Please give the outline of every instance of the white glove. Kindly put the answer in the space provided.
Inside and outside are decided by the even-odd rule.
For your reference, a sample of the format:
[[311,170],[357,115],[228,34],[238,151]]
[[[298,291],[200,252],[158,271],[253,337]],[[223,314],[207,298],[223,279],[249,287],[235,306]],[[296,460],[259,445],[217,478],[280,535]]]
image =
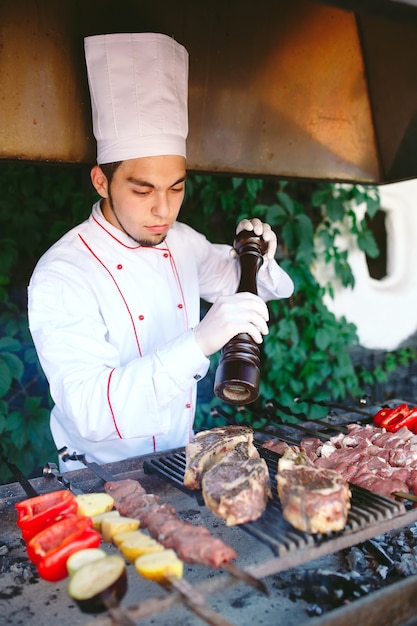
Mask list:
[[[236,235],[243,230],[253,231],[257,235],[263,237],[264,241],[268,243],[268,247],[263,259],[267,262],[274,259],[277,247],[277,238],[275,233],[269,224],[261,222],[262,221],[257,218],[250,219],[243,219],[238,225],[236,229]],[[233,258],[236,258],[237,254],[233,248],[231,254]]]
[[231,338],[240,333],[248,333],[258,345],[263,342],[263,335],[267,335],[269,331],[267,324],[269,317],[268,309],[265,303],[259,296],[246,292],[239,292],[232,295],[219,297],[213,304],[205,316],[194,329],[195,340],[204,354],[208,357],[222,348]]

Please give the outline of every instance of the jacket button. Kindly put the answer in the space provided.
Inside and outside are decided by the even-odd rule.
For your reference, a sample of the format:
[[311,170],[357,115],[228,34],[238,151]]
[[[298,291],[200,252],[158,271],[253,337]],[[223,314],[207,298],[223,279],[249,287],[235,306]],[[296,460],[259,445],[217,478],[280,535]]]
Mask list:
[[182,309],[183,307],[183,303],[182,305],[181,303],[177,305],[178,309]]
[[168,253],[164,253],[163,257],[164,255],[164,258],[168,258],[169,256],[169,254]]
[[120,270],[124,267],[123,266],[122,264],[118,264],[117,267],[118,270]]
[[138,316],[138,318],[141,322],[142,321],[144,320],[144,315],[142,314]]
[[189,403],[187,403],[186,406],[187,409],[191,408],[191,404]]

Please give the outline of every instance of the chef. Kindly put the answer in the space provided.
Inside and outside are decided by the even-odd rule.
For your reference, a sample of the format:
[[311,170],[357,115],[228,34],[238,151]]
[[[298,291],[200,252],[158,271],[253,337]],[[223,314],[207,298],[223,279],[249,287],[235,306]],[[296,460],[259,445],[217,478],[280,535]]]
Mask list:
[[[241,221],[236,230],[251,229],[269,241],[264,263],[258,273],[258,295],[236,292],[239,281],[239,265],[230,246],[214,244],[177,219],[184,196],[186,173],[188,54],[185,48],[167,35],[153,33],[94,35],[85,39],[85,52],[92,107],[94,135],[97,141],[97,163],[91,170],[91,181],[101,198],[92,208],[90,218],[67,233],[42,256],[33,272],[28,289],[29,328],[54,401],[49,423],[57,449],[66,446],[70,452],[85,453],[89,460],[105,463],[185,445],[192,439],[197,384],[208,372],[209,358],[237,333],[248,332],[258,344],[267,332],[268,309],[264,301],[291,296],[293,283],[274,259],[277,238],[269,226],[257,219]],[[214,304],[200,321],[200,297]],[[77,462],[61,463],[62,471],[78,468]]]

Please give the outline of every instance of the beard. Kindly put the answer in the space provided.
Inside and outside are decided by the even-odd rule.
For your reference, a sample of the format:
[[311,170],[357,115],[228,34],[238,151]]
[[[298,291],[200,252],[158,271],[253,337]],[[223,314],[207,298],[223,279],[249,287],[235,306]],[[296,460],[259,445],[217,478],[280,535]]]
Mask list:
[[110,208],[121,230],[133,241],[138,244],[145,247],[153,247],[158,245],[165,241],[166,237],[166,234],[162,235],[161,236],[159,241],[156,241],[143,238],[139,239],[128,232],[118,217],[113,201],[113,199],[109,188],[108,193],[108,200]]

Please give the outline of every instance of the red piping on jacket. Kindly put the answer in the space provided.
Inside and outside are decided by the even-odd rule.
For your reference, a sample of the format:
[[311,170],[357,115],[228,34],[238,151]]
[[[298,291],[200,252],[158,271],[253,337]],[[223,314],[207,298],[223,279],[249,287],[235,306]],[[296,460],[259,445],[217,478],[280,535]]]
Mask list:
[[113,410],[110,398],[110,389],[111,379],[113,374],[115,370],[115,368],[113,368],[110,373],[108,378],[107,391],[107,397],[108,403],[112,417],[115,429],[120,439],[122,439],[122,436],[118,428]]
[[125,305],[127,311],[132,323],[135,338],[140,356],[142,356],[139,339],[137,333],[132,314],[124,296],[114,277],[111,272],[107,267],[89,246],[80,234],[79,237],[85,246],[94,257],[108,273],[115,285]]
[[[131,312],[124,297],[122,292],[117,283],[117,282],[111,272],[101,260],[88,245],[81,235],[78,236],[84,245],[93,256],[108,273],[115,285],[126,307],[128,313],[131,320],[137,345],[140,357],[142,356],[139,339],[137,334],[136,329]],[[122,436],[118,428],[115,417],[110,398],[110,386],[111,380],[114,370],[114,368],[110,373],[108,378],[107,391],[107,399],[109,407],[112,417],[115,429],[120,439],[122,439]]]
[[188,314],[184,296],[184,294],[178,271],[176,267],[175,261],[168,246],[167,247],[172,271],[176,280],[181,296],[182,303],[184,308],[185,318],[185,327],[187,330],[189,326],[188,323]]

